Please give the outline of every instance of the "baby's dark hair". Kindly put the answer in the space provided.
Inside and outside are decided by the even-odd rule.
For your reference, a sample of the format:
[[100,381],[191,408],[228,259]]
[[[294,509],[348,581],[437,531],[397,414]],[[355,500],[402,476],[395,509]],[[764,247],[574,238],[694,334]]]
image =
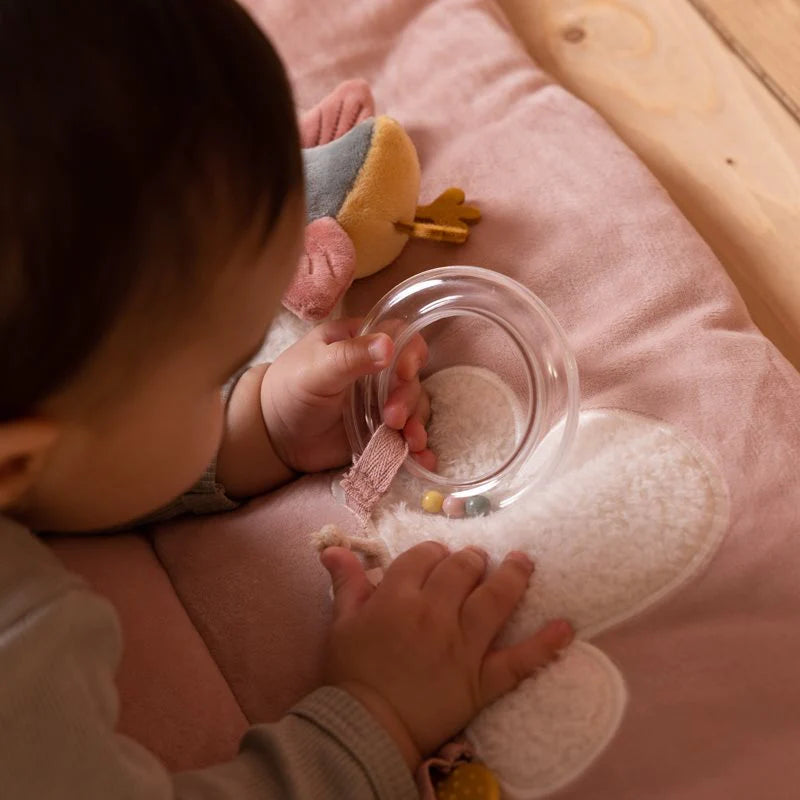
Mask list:
[[[207,246],[232,249],[246,231],[267,238],[290,194],[302,185],[302,170],[292,95],[279,56],[246,13],[232,0],[0,0],[0,385],[0,422],[28,414],[80,370],[135,294],[147,286],[155,297],[200,283]],[[226,241],[209,242],[209,227],[224,231]]]

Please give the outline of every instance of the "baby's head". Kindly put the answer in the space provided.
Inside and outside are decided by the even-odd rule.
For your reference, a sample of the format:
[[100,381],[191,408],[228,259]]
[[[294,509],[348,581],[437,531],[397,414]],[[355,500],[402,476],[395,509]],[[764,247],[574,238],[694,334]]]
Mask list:
[[297,259],[304,218],[301,163],[293,104],[284,71],[271,46],[234,0],[94,0],[0,0],[0,429],[0,508],[35,527],[67,530],[116,525],[155,508],[188,487],[214,456],[224,424],[220,387],[256,351]]

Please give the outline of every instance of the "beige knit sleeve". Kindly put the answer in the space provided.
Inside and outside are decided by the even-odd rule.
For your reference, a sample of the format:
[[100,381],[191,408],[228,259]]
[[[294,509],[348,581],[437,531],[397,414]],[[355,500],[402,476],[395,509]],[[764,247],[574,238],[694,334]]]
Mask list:
[[276,724],[254,726],[244,735],[238,756],[230,762],[195,771],[172,774],[145,748],[114,731],[119,703],[113,679],[121,649],[120,630],[112,607],[57,564],[51,554],[24,529],[0,519],[0,643],[0,796],[22,800],[57,798],[68,800],[266,800],[384,799],[409,800],[417,797],[414,781],[391,740],[354,699],[340,690],[328,687],[312,693]]
[[236,509],[241,504],[228,496],[223,485],[216,481],[216,459],[214,459],[193,486],[187,491],[162,508],[135,522],[134,526],[163,522],[181,515],[187,514],[204,515],[224,512]]

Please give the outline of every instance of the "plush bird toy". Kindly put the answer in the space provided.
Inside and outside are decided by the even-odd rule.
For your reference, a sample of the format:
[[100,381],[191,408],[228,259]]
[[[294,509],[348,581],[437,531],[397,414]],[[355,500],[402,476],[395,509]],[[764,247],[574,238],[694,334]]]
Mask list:
[[481,219],[479,209],[464,205],[465,194],[458,188],[447,189],[429,206],[417,206],[420,184],[420,165],[413,142],[399,123],[387,116],[374,117],[374,100],[365,81],[353,80],[343,84],[300,120],[307,198],[307,222],[304,253],[295,276],[282,299],[285,307],[304,320],[318,321],[330,315],[354,279],[364,278],[386,267],[395,260],[411,237],[456,243],[467,241],[470,225]]

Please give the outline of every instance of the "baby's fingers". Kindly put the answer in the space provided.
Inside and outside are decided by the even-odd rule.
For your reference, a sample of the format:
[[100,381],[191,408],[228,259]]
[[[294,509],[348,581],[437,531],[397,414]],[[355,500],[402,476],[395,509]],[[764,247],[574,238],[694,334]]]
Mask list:
[[424,425],[415,417],[411,417],[406,423],[403,429],[403,436],[408,444],[409,450],[412,454],[422,451],[426,448],[428,436]]
[[548,664],[557,656],[558,652],[568,646],[574,637],[574,633],[570,624],[564,620],[556,620],[550,622],[528,639],[514,646],[489,653],[483,662],[480,692],[483,703],[488,704],[514,688],[525,679],[533,675]]
[[304,381],[303,388],[311,394],[323,397],[335,396],[347,389],[355,380],[367,374],[374,373],[387,366],[391,359],[393,345],[389,337],[381,333],[334,341],[317,350],[310,368],[303,372]]
[[415,591],[420,590],[435,567],[448,556],[449,550],[445,545],[434,541],[427,541],[418,544],[401,554],[391,563],[380,585],[381,591],[398,597],[407,596],[409,591]]
[[447,612],[457,612],[465,599],[483,579],[486,570],[487,558],[485,552],[474,546],[462,549],[442,561],[433,569],[424,586],[424,592],[433,606]]
[[415,334],[405,346],[397,359],[395,370],[396,377],[403,381],[410,381],[417,377],[420,370],[424,367],[428,360],[429,354],[427,344],[420,334]]
[[389,396],[384,407],[384,421],[390,427],[401,431],[419,404],[423,393],[419,380],[415,379],[408,382],[400,382]]
[[334,615],[336,619],[352,614],[371,596],[374,590],[372,585],[369,581],[357,556],[347,549],[340,547],[328,547],[321,554],[321,562],[330,574],[334,597]]
[[462,610],[462,625],[465,639],[471,643],[480,654],[484,654],[518,604],[526,590],[535,566],[524,553],[512,552],[505,559],[465,601]]
[[412,452],[410,454],[411,458],[419,464],[423,468],[431,472],[436,472],[438,463],[436,455],[429,449],[424,449],[424,450]]

